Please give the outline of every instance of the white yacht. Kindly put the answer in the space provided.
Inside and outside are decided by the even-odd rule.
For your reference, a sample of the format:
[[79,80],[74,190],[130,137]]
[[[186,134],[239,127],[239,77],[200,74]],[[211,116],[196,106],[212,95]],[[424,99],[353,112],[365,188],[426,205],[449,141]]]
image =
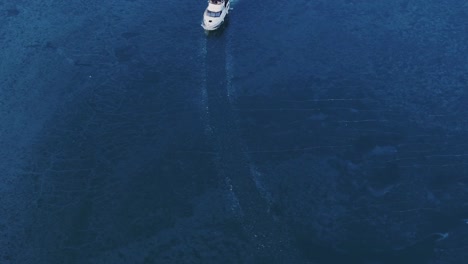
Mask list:
[[208,6],[205,11],[203,16],[203,20],[201,25],[205,30],[209,31],[218,29],[223,23],[229,11],[230,5],[230,0],[208,0]]

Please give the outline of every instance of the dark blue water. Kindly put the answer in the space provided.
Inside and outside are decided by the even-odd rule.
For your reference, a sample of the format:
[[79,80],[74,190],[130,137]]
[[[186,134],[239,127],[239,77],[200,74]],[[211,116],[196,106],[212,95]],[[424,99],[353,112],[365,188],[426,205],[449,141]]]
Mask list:
[[206,1],[51,1],[17,1],[0,2],[0,263],[286,263],[427,264],[464,263],[468,257],[468,56],[468,6],[465,1],[400,0],[383,2],[350,0],[334,1],[256,1],[234,0],[227,24],[217,33],[205,34],[199,25]]

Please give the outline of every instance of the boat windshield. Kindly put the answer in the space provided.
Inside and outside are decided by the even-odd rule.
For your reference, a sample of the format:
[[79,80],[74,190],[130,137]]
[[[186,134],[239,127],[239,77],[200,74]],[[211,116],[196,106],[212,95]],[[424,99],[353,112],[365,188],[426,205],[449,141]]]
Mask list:
[[222,12],[221,11],[217,12],[213,12],[208,10],[207,13],[208,16],[213,17],[220,17]]
[[212,4],[221,4],[225,1],[221,0],[210,0],[208,1]]

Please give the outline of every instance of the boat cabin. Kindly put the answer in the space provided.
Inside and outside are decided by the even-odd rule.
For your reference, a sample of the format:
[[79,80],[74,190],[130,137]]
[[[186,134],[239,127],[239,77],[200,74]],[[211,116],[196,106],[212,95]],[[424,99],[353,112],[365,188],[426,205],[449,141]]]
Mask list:
[[209,5],[206,11],[206,15],[210,17],[220,17],[222,14],[222,12],[228,4],[229,0],[208,0]]
[[217,5],[224,4],[225,1],[223,0],[208,0],[209,4],[213,4]]

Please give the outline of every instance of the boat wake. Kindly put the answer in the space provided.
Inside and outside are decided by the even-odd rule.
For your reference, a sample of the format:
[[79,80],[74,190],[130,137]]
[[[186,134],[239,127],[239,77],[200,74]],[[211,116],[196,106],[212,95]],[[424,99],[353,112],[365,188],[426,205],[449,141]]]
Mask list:
[[255,248],[255,256],[261,259],[269,259],[283,255],[289,242],[284,228],[270,212],[272,196],[261,181],[262,175],[257,168],[251,158],[248,149],[242,141],[238,126],[238,119],[232,106],[236,97],[236,92],[233,82],[233,57],[231,51],[229,34],[225,34],[215,38],[204,38],[201,49],[203,70],[202,70],[203,78],[201,92],[202,119],[205,124],[205,134],[214,145],[213,158],[218,174],[225,184],[226,195],[231,211],[239,218],[244,230],[249,237]]
[[204,125],[204,131],[206,136],[211,137],[213,132],[212,129],[209,118],[210,115],[208,103],[207,82],[206,60],[207,50],[207,38],[202,38],[200,42],[200,52],[202,64],[201,71],[202,69],[201,77],[202,75],[200,94],[201,92],[201,112],[202,118]]

